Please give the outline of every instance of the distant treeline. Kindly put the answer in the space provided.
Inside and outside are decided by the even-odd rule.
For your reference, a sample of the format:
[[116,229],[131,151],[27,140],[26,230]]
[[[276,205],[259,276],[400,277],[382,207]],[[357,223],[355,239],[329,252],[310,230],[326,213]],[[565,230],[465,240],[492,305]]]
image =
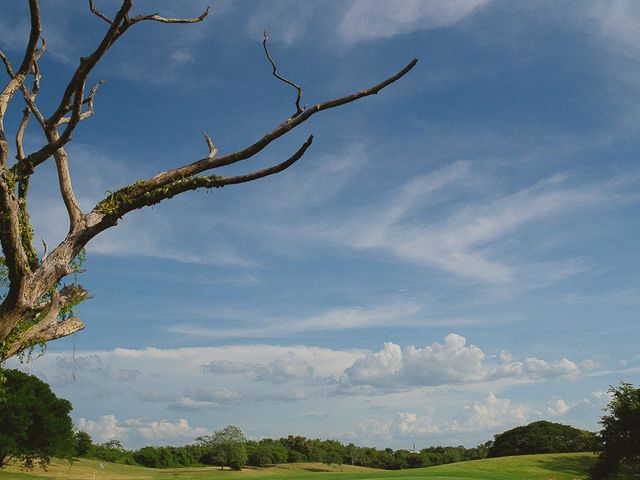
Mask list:
[[[246,464],[252,466],[262,466],[281,463],[321,462],[331,465],[340,466],[344,464],[383,469],[400,469],[424,467],[475,459],[486,458],[490,443],[473,448],[466,448],[462,446],[441,446],[425,448],[416,452],[404,449],[394,450],[390,448],[378,449],[371,447],[360,447],[353,444],[346,445],[334,440],[309,439],[302,436],[288,436],[287,438],[265,439],[258,441],[247,440],[244,445],[246,452]],[[187,467],[202,465],[222,465],[217,453],[206,446],[199,444],[180,446],[147,446],[135,451],[127,450],[116,439],[103,444],[90,444],[79,456],[111,462],[145,466],[154,468]]]
[[[588,451],[598,450],[600,445],[595,434],[564,425],[548,422],[536,422],[526,426],[511,430],[495,436],[495,440],[473,448],[466,448],[462,446],[440,446],[424,448],[418,451],[385,449],[357,446],[351,443],[346,445],[334,440],[322,440],[290,435],[286,438],[238,441],[240,430],[232,426],[211,436],[200,437],[195,444],[178,447],[170,446],[147,446],[135,451],[126,450],[117,439],[100,445],[92,444],[90,437],[84,432],[77,432],[76,437],[79,444],[77,448],[79,456],[99,459],[110,462],[141,465],[154,468],[187,467],[202,465],[228,466],[240,470],[244,465],[259,466],[282,463],[321,462],[331,465],[340,466],[344,464],[391,470],[426,467],[463,461],[515,454]],[[216,436],[234,429],[235,437]]]

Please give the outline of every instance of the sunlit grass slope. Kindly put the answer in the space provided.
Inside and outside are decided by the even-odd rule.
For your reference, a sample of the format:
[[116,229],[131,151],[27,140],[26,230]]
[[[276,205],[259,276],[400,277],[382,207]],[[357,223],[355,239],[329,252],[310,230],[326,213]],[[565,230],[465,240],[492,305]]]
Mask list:
[[[182,480],[209,479],[249,480],[253,479],[272,480],[292,480],[296,479],[309,480],[390,480],[413,479],[499,480],[503,479],[526,480],[563,480],[586,479],[588,469],[593,463],[596,457],[588,453],[558,454],[507,457],[466,462],[428,468],[397,471],[389,471],[370,469],[359,467],[343,466],[342,470],[322,464],[312,463],[281,465],[262,468],[247,468],[241,472],[221,471],[216,468],[149,469],[89,460],[80,460],[71,465],[65,462],[54,461],[46,472],[39,470],[24,473],[17,466],[12,466],[0,472],[0,479],[14,480],[45,479],[133,480],[138,479],[160,480],[177,479]],[[633,477],[619,477],[623,480],[627,480]]]

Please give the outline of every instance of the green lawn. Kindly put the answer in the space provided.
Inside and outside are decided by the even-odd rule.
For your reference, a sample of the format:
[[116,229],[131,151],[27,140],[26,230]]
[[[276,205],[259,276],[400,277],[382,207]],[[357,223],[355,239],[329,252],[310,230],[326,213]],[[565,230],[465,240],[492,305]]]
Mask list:
[[[46,472],[39,470],[24,473],[16,466],[11,466],[0,472],[0,479],[15,480],[73,479],[106,480],[167,480],[171,479],[188,480],[214,479],[245,480],[257,479],[266,480],[292,480],[296,479],[333,480],[390,480],[413,479],[499,480],[503,479],[526,480],[563,480],[586,479],[588,467],[593,463],[596,456],[586,453],[556,454],[507,457],[466,462],[428,468],[396,471],[388,471],[345,466],[342,472],[337,468],[332,468],[322,464],[300,464],[280,465],[263,468],[247,468],[241,472],[223,471],[213,468],[150,469],[82,459],[71,465],[65,462],[54,461]],[[633,478],[629,476],[619,478],[626,480]]]

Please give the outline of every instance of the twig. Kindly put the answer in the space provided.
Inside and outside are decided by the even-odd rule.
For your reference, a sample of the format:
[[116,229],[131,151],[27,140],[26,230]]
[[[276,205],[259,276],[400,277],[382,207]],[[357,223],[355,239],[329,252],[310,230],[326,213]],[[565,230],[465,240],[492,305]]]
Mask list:
[[215,147],[211,138],[208,134],[207,132],[203,132],[205,139],[209,149],[209,153],[208,158],[213,159],[218,152],[220,150],[216,147]]
[[14,74],[13,69],[11,63],[2,50],[0,50],[0,58],[3,62],[5,66],[7,72],[10,78],[14,78]]
[[112,19],[111,19],[106,15],[98,10],[94,7],[93,0],[89,0],[89,3],[90,11],[97,16],[106,22],[112,25],[113,21]]
[[268,38],[268,34],[266,30],[264,32],[263,46],[266,56],[272,67],[272,74],[277,78],[287,84],[293,87],[297,90],[297,95],[295,103],[296,107],[296,112],[291,118],[297,117],[299,115],[304,111],[300,106],[300,103],[302,95],[302,89],[300,86],[277,73],[277,67],[270,54],[267,45]]

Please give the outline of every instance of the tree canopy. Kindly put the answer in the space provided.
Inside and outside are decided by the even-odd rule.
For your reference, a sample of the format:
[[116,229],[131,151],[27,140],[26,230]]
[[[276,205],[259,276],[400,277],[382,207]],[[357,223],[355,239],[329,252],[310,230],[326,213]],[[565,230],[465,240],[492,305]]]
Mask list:
[[511,429],[495,436],[494,441],[488,451],[488,457],[495,457],[515,455],[550,453],[593,451],[598,448],[598,442],[595,433],[579,429],[566,425],[545,421],[539,421]]
[[11,459],[18,459],[28,468],[32,468],[35,461],[45,468],[52,456],[71,459],[75,452],[75,443],[71,419],[69,414],[72,409],[70,402],[55,395],[47,384],[35,377],[16,370],[0,370],[3,379],[2,386],[4,393],[0,399],[0,469]]
[[220,465],[222,468],[226,466],[234,470],[241,470],[247,462],[248,456],[246,446],[246,438],[238,426],[230,425],[209,435],[198,437],[197,441],[204,451],[203,457],[205,463]]
[[623,465],[635,470],[640,470],[640,389],[628,383],[623,382],[617,387],[610,387],[611,399],[606,409],[608,413],[602,417],[601,422],[603,428],[600,433],[603,444],[603,449],[592,472],[592,478],[597,479],[615,478]]

